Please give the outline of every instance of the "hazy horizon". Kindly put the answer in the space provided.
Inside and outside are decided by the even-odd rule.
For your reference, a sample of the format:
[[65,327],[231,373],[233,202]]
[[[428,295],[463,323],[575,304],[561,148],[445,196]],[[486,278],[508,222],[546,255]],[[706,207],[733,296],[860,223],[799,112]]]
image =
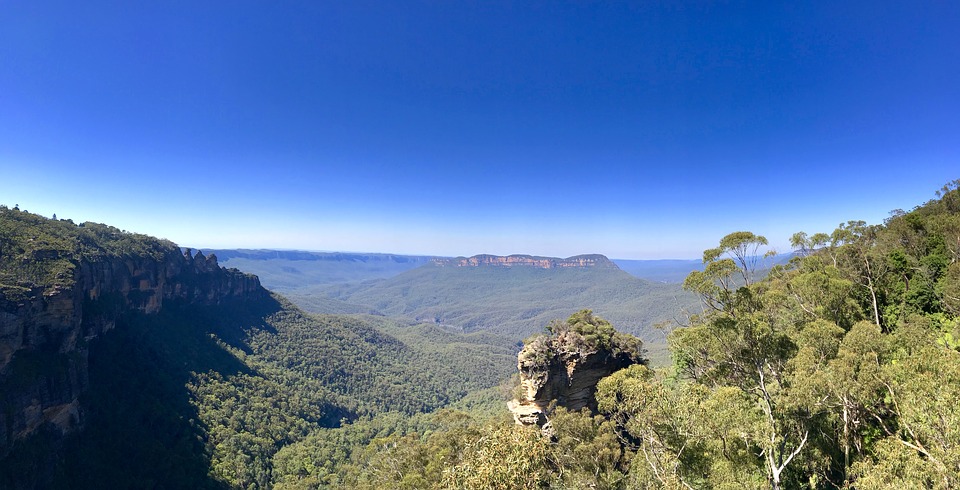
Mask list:
[[[322,254],[345,254],[368,255],[389,255],[436,258],[446,259],[453,258],[467,258],[479,255],[487,255],[508,256],[515,255],[548,258],[566,259],[584,255],[597,255],[593,253],[587,253],[568,256],[555,256],[532,254],[520,252],[505,254],[493,254],[481,253],[469,255],[460,254],[456,255],[416,254],[397,253],[388,251],[360,250],[312,250],[289,248],[259,248],[207,247],[188,246],[177,244],[182,248],[188,248],[194,251],[201,251],[205,253],[209,251],[225,250],[248,251],[252,252],[265,251],[292,252],[300,252]],[[700,261],[701,257],[689,258],[636,259],[606,256],[600,253],[612,261]]]

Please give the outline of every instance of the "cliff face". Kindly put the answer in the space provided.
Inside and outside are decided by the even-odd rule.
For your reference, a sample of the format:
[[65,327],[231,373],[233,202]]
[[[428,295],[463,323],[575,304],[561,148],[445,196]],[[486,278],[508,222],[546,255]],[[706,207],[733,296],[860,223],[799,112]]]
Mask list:
[[497,256],[484,254],[467,258],[445,259],[436,259],[435,263],[442,266],[467,267],[492,266],[507,267],[531,267],[547,269],[558,268],[601,267],[618,267],[603,255],[582,255],[571,257],[565,259],[524,255]]
[[83,425],[83,409],[77,400],[88,384],[88,343],[115,326],[118,319],[125,315],[157,313],[170,302],[212,305],[231,300],[257,299],[267,295],[256,277],[220,267],[215,256],[193,255],[188,249],[184,255],[175,247],[169,247],[163,254],[122,256],[103,255],[92,258],[71,258],[72,278],[47,286],[29,284],[0,287],[0,456],[4,455],[15,441],[44,426],[65,434]]
[[524,347],[518,355],[518,367],[520,378],[519,395],[507,404],[518,424],[543,426],[548,422],[549,408],[553,402],[570,410],[590,409],[595,412],[598,406],[595,397],[597,385],[601,379],[621,369],[634,364],[647,362],[641,357],[642,344],[634,337],[614,332],[607,321],[592,316],[589,311],[585,310],[571,317],[566,324],[557,322],[548,327],[554,335],[536,337]]

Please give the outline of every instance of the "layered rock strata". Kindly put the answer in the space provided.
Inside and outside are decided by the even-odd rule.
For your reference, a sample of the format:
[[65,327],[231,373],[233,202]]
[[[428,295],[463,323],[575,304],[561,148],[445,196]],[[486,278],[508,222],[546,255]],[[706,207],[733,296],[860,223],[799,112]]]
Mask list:
[[112,328],[123,315],[157,313],[169,302],[212,305],[231,300],[249,300],[261,298],[268,294],[261,286],[257,277],[219,266],[216,257],[180,250],[173,245],[161,256],[100,256],[93,259],[72,259],[72,281],[50,286],[28,285],[0,288],[0,434],[0,456],[5,455],[15,441],[44,426],[66,434],[82,425],[83,412],[77,400],[87,385],[88,343]]
[[518,356],[518,367],[520,378],[519,396],[507,404],[517,424],[544,426],[548,421],[550,407],[554,404],[573,410],[587,408],[595,412],[598,406],[595,397],[597,385],[602,378],[630,365],[644,362],[637,352],[624,351],[592,345],[579,333],[572,331],[565,331],[551,337],[541,336],[524,346]]
[[562,268],[609,267],[617,267],[614,263],[602,255],[582,255],[566,258],[567,259],[524,255],[497,256],[484,254],[467,258],[443,259],[435,259],[435,263],[442,266],[467,267],[495,266],[502,267],[530,267],[547,269]]

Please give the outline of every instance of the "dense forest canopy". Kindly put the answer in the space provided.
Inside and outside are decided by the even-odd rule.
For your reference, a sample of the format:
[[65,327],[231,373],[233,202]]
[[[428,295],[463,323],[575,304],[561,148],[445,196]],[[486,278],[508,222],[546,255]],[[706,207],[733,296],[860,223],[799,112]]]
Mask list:
[[[329,429],[389,412],[403,419],[462,401],[465,407],[486,407],[498,384],[511,375],[516,345],[485,337],[397,323],[388,319],[305,314],[282,297],[260,294],[224,299],[219,303],[195,303],[179,298],[164,301],[163,307],[149,314],[125,303],[119,291],[106,293],[107,284],[90,282],[91,269],[104,265],[113,287],[129,289],[130,297],[143,297],[157,283],[151,273],[179,268],[187,260],[176,244],[98,224],[51,219],[14,208],[0,207],[0,360],[0,413],[4,416],[0,434],[12,435],[11,424],[23,419],[20,411],[34,412],[48,408],[32,397],[76,404],[73,424],[83,428],[64,438],[58,429],[23,428],[26,438],[13,434],[0,448],[0,488],[128,488],[160,484],[166,488],[271,487],[274,454],[321,429]],[[96,320],[102,301],[111,301],[111,327],[99,333],[83,326],[90,318]],[[191,278],[201,290],[205,283],[195,275],[175,274],[164,278],[166,291],[178,291]],[[53,328],[64,329],[63,344],[51,341]],[[51,310],[64,324],[49,324]],[[201,267],[216,267],[213,254]],[[65,296],[51,308],[48,298]],[[154,269],[138,269],[148,262],[157,265]]]
[[[766,238],[747,232],[731,233],[704,254],[705,268],[688,276],[686,287],[702,296],[703,310],[670,336],[674,367],[656,370],[637,364],[602,380],[597,393],[600,415],[557,410],[551,415],[554,442],[530,428],[459,420],[417,435],[396,436],[371,444],[343,461],[340,483],[365,488],[913,488],[956,488],[960,483],[960,293],[960,182],[953,182],[938,192],[938,198],[909,212],[895,211],[882,226],[850,221],[830,232],[798,233],[792,238],[799,257],[761,278],[751,267],[752,259],[765,252]],[[313,481],[307,471],[294,480]]]
[[[960,181],[954,180],[931,201],[908,212],[895,210],[881,226],[851,220],[832,230],[799,231],[791,239],[797,253],[793,261],[764,272],[756,269],[755,260],[766,252],[767,238],[745,231],[730,233],[704,254],[704,269],[690,273],[683,286],[701,299],[700,311],[668,336],[673,364],[662,369],[637,364],[602,379],[596,390],[596,412],[550,409],[551,434],[514,424],[505,408],[516,350],[432,326],[412,326],[359,316],[310,316],[276,296],[245,308],[165,311],[160,317],[132,318],[95,344],[91,356],[104,352],[111,362],[92,362],[91,373],[107,381],[91,384],[89,426],[67,449],[63,471],[76,471],[81,485],[131,485],[143,476],[196,487],[271,488],[815,488],[957,488],[960,484]],[[22,259],[47,249],[86,254],[85,239],[115,233],[115,254],[149,254],[168,247],[98,225],[55,222],[19,212],[19,222],[3,221],[3,281],[11,291],[32,280],[56,284],[73,263],[51,256],[44,267],[30,269]],[[575,317],[545,326],[547,335],[567,327],[597,345],[616,344],[622,338],[607,321]],[[28,466],[46,446],[35,440],[0,463],[0,470]],[[116,469],[108,461],[122,453],[139,454],[139,463]],[[112,402],[108,394],[122,391],[138,395]],[[117,441],[114,429],[129,430],[135,437]],[[182,461],[181,471],[171,471],[171,461]]]

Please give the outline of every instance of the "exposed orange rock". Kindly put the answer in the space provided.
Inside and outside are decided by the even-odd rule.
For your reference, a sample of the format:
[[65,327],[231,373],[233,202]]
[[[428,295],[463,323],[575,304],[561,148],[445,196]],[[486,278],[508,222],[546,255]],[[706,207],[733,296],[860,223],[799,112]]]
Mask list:
[[[544,427],[549,423],[550,407],[554,404],[571,410],[590,409],[593,413],[597,411],[596,390],[600,380],[616,371],[634,364],[646,362],[641,353],[642,343],[634,337],[617,333],[605,341],[592,341],[572,328],[554,322],[553,334],[534,337],[524,347],[518,355],[518,369],[520,377],[520,394],[507,404],[518,424]],[[575,315],[568,320],[567,325],[578,315],[587,314],[586,318],[593,320],[592,312],[586,311]],[[594,320],[610,326],[605,320],[598,319]]]
[[484,254],[466,258],[461,257],[452,259],[436,259],[435,263],[442,266],[467,267],[493,266],[500,267],[531,267],[547,269],[562,268],[609,267],[617,267],[607,257],[597,254],[581,255],[565,258],[542,257],[526,255],[518,255],[500,256]]

